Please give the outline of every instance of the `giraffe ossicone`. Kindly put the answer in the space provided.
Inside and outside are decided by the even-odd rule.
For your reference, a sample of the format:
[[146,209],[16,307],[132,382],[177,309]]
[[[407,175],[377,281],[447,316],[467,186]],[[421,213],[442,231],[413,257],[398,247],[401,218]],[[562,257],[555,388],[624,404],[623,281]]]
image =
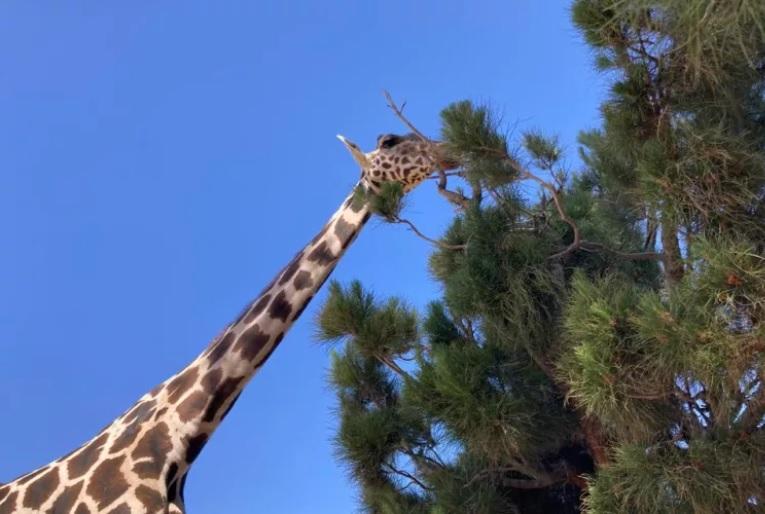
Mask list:
[[[341,257],[371,216],[368,206],[354,201],[353,191],[321,230],[275,277],[272,281],[220,335],[190,364],[145,395],[86,444],[67,455],[0,487],[0,514],[181,514],[185,512],[183,493],[185,481],[190,467],[249,381],[281,342],[285,334],[329,276]],[[426,141],[413,135],[386,134],[378,138],[375,150],[365,153],[346,138],[340,137],[362,169],[360,185],[375,193],[386,180],[400,182],[406,192],[418,185],[437,169],[455,167],[456,163],[448,159],[441,143]]]

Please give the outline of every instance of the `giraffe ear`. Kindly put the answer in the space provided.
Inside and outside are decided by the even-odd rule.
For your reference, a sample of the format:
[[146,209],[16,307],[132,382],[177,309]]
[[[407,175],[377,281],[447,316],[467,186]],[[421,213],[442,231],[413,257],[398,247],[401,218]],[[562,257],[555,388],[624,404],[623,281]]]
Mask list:
[[351,153],[356,162],[360,165],[362,169],[366,169],[370,167],[370,164],[367,158],[365,153],[354,143],[347,139],[343,136],[338,134],[337,137],[345,146]]

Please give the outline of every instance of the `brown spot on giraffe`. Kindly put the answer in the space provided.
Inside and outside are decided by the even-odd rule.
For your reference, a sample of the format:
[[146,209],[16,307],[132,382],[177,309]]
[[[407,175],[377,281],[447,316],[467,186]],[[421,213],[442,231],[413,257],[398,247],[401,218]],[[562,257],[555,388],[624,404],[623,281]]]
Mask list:
[[256,303],[243,319],[243,323],[247,324],[254,320],[258,316],[264,311],[270,301],[272,297],[270,294],[265,294]]
[[281,291],[272,301],[269,307],[268,312],[271,317],[275,319],[279,319],[283,322],[286,322],[292,310],[292,306],[287,299],[285,291]]
[[22,504],[24,507],[32,509],[40,509],[49,498],[58,486],[60,482],[59,471],[57,467],[53,467],[47,472],[36,479],[27,486]]
[[164,496],[157,491],[145,485],[140,485],[135,492],[136,497],[143,506],[148,514],[152,514],[160,512],[164,507]]
[[91,514],[89,508],[84,503],[80,503],[76,509],[74,514]]
[[89,480],[86,490],[87,494],[96,501],[99,511],[104,509],[123,495],[130,487],[121,469],[126,457],[122,455],[117,457],[105,460],[96,466]]
[[220,383],[223,375],[222,371],[217,368],[207,372],[201,382],[203,389],[208,393],[212,394]]
[[234,350],[240,354],[246,360],[251,361],[255,359],[260,352],[266,345],[271,338],[270,334],[263,332],[258,324],[255,324],[247,329],[240,335]]
[[72,512],[74,505],[78,498],[83,485],[83,481],[80,481],[75,484],[67,486],[48,511],[51,514],[63,514]]
[[338,258],[329,248],[326,241],[322,241],[308,256],[308,261],[315,262],[320,265],[327,265],[333,262]]
[[[208,355],[208,362],[210,366],[214,365],[219,360],[226,354],[236,338],[232,331],[228,331],[222,339],[217,342]],[[183,387],[178,389],[184,392],[189,384],[196,380],[196,376],[192,376],[194,377],[183,383]],[[176,398],[173,402],[177,400]]]
[[305,270],[301,270],[296,276],[293,282],[293,285],[296,291],[299,291],[303,289],[309,288],[313,285],[313,281],[311,277],[311,273]]
[[281,332],[276,338],[274,343],[271,348],[266,355],[255,364],[254,368],[256,369],[263,365],[268,359],[278,346],[282,340],[284,336],[284,332]]
[[0,514],[13,514],[16,510],[16,503],[18,495],[18,491],[14,491],[7,496],[4,501],[0,502]]
[[46,471],[48,468],[48,466],[41,468],[30,473],[22,476],[16,479],[15,482],[20,485],[22,485],[28,482],[40,474]]
[[344,251],[347,248],[356,232],[353,226],[342,218],[339,218],[335,226],[335,234],[340,242]]
[[187,464],[192,464],[198,456],[208,440],[208,434],[202,433],[190,439],[188,443],[186,456],[186,460]]
[[[241,392],[236,395],[222,414],[220,418],[221,423],[225,418],[226,418],[233,408],[239,399],[241,395]],[[185,475],[184,478],[185,480]]]
[[299,269],[303,253],[302,251],[297,254],[284,270],[282,274],[281,278],[278,282],[279,285],[283,285],[288,282],[297,271]]
[[[198,370],[194,367],[189,367],[173,379],[167,386],[168,400],[171,403],[176,403],[196,381],[198,377]],[[208,361],[212,361],[211,364],[219,359],[224,354],[216,355],[216,360],[212,360],[212,354],[215,353],[220,344],[230,335],[228,333],[224,338],[216,343],[216,347],[212,350],[208,356]]]
[[184,422],[188,422],[199,416],[204,412],[209,396],[208,394],[202,391],[195,391],[179,404],[177,411],[180,421]]
[[165,463],[167,455],[173,448],[168,425],[164,422],[158,424],[146,432],[137,443],[131,454],[132,460],[139,461],[134,467],[134,471],[142,478],[158,478],[160,475]]
[[167,474],[165,478],[165,485],[167,492],[168,496],[168,500],[172,502],[176,498],[171,497],[174,492],[179,467],[177,463],[173,462],[170,466],[168,470]]
[[128,412],[124,419],[124,423],[131,423],[134,421],[142,421],[151,417],[153,410],[156,405],[156,400],[152,399],[146,401],[140,402]]
[[218,414],[224,404],[235,392],[245,377],[227,378],[219,387],[209,404],[203,419],[206,422],[212,422]]
[[0,486],[0,503],[2,503],[2,502],[6,496],[8,496],[9,493],[11,489],[10,486]]
[[106,431],[88,444],[76,455],[69,460],[67,468],[69,479],[75,479],[84,475],[98,460],[101,451],[109,436]]

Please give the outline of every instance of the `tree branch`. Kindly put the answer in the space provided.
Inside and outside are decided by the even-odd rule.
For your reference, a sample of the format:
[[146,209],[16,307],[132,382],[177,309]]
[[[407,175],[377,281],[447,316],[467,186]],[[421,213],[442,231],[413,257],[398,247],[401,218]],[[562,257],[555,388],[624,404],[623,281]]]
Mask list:
[[452,250],[463,250],[468,246],[464,244],[458,245],[454,245],[448,244],[438,240],[436,240],[424,235],[411,221],[396,216],[391,218],[393,222],[406,225],[418,236],[424,240],[429,242],[443,249]]
[[[438,192],[448,201],[458,208],[463,210],[468,207],[470,199],[458,192],[452,191],[447,189],[447,173],[443,167],[439,162],[438,167]],[[414,125],[403,113],[405,102],[399,107],[395,102],[389,92],[386,90],[383,92],[386,99],[388,107],[393,111],[397,118],[425,143],[433,144],[435,143],[417,129]]]

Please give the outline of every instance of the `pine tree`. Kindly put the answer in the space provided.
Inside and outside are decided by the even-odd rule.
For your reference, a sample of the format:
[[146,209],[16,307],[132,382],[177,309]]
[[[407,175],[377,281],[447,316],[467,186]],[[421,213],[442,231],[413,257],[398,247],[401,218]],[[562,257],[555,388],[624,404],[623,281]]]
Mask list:
[[[442,138],[463,164],[462,175],[472,194],[457,193],[465,202],[429,260],[432,273],[443,287],[444,295],[419,314],[399,299],[378,300],[359,283],[333,284],[318,321],[320,339],[344,343],[333,352],[331,380],[339,399],[338,453],[359,485],[366,510],[375,513],[740,513],[761,511],[765,502],[765,205],[765,4],[760,0],[576,0],[572,18],[596,54],[596,64],[613,84],[602,109],[603,127],[580,135],[583,169],[567,175],[555,137],[527,132],[518,143],[508,140],[488,109],[463,100],[442,111]],[[400,191],[390,189],[371,202],[387,219],[398,220]]]

